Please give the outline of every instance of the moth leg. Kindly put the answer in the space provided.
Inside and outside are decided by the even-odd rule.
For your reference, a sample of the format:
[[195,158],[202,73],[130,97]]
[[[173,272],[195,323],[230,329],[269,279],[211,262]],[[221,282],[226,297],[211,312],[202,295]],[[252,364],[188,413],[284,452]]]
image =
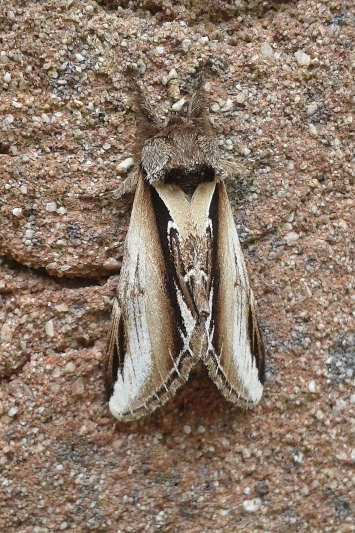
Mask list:
[[75,198],[86,199],[107,198],[111,200],[120,200],[124,195],[129,194],[133,194],[136,188],[138,180],[138,173],[134,172],[134,173],[125,179],[123,183],[116,188],[96,194],[80,194],[82,193],[74,194],[70,194],[70,196]]
[[231,178],[235,179],[236,174],[240,178],[244,178],[248,176],[249,173],[247,168],[242,163],[229,161],[227,160],[222,160],[220,163],[220,170],[219,177],[223,180],[227,180]]
[[118,200],[123,196],[126,194],[131,194],[135,192],[137,185],[139,176],[139,172],[133,172],[127,177],[119,187],[111,191],[109,191],[112,195],[112,199]]

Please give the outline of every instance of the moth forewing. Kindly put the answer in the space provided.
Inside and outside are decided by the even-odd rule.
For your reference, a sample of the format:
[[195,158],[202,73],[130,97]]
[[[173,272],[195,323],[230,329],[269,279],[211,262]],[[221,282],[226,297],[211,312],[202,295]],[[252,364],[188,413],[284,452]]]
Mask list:
[[213,325],[212,346],[205,358],[205,363],[210,371],[210,375],[227,399],[234,402],[243,407],[251,407],[260,401],[263,389],[264,369],[264,350],[260,328],[256,316],[255,302],[249,282],[244,260],[226,190],[224,183],[218,183],[216,192],[218,200],[217,209],[212,217],[212,225],[216,227],[215,259],[212,274],[213,283],[212,287],[213,293],[212,323]]
[[188,347],[184,345],[184,340],[179,330],[185,327],[177,300],[172,297],[170,285],[167,281],[169,276],[169,265],[164,255],[156,220],[156,213],[153,208],[152,187],[141,176],[139,180],[132,212],[131,220],[125,244],[124,257],[117,292],[117,306],[114,312],[118,315],[118,307],[121,324],[115,320],[111,322],[108,348],[107,361],[111,361],[120,354],[119,361],[106,367],[108,373],[112,369],[118,369],[116,376],[107,376],[107,380],[115,382],[109,403],[112,414],[123,421],[140,417],[164,403],[173,395],[178,386],[187,379],[190,369],[196,362],[192,354],[187,353]]
[[256,316],[254,300],[225,187],[219,176],[228,166],[220,160],[211,126],[208,121],[200,82],[198,89],[192,97],[186,117],[174,117],[165,127],[160,126],[151,107],[140,92],[138,101],[147,138],[140,136],[141,156],[139,179],[126,241],[122,266],[110,329],[106,361],[106,380],[111,413],[121,420],[132,420],[150,412],[167,401],[188,378],[191,369],[200,359],[207,366],[210,376],[228,400],[244,407],[251,407],[259,401],[262,393],[264,374],[264,351],[261,332]]

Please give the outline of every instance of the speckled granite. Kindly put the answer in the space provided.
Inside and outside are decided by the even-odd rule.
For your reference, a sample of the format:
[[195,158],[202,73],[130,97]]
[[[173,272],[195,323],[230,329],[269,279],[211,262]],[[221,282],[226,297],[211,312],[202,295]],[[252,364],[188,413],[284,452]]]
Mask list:
[[[355,531],[355,393],[354,166],[355,97],[354,8],[353,1],[181,1],[102,2],[67,0],[36,2],[10,0],[0,6],[0,309],[0,530],[9,533],[88,532],[275,533],[296,532],[343,533]],[[117,424],[107,411],[101,368],[112,298],[119,269],[132,200],[127,194],[120,202],[94,196],[119,186],[132,169],[120,164],[132,155],[136,126],[124,69],[135,62],[150,98],[164,114],[167,108],[191,91],[199,66],[207,63],[210,74],[206,86],[211,118],[224,154],[249,169],[245,177],[229,181],[229,192],[258,305],[267,348],[267,383],[262,401],[254,411],[242,412],[227,403],[200,369],[164,408],[135,423]],[[174,68],[180,82],[166,91]]]

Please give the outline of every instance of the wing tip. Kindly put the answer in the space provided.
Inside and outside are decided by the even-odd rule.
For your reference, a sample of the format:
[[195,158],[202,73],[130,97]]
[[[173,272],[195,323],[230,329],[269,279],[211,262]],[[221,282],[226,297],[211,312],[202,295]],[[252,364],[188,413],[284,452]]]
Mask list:
[[197,363],[199,359],[194,357],[186,357],[185,361],[180,371],[180,375],[176,373],[167,387],[165,382],[159,388],[154,391],[150,397],[146,397],[142,396],[138,401],[128,397],[123,400],[122,390],[116,390],[113,387],[113,392],[109,400],[109,409],[111,413],[117,420],[125,422],[133,421],[152,413],[159,407],[161,407],[174,396],[179,387],[186,382],[193,367]]

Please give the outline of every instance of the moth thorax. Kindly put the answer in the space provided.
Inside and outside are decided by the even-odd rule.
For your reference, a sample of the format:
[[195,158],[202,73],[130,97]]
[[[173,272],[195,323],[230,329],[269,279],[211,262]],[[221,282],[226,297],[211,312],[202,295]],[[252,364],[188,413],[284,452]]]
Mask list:
[[200,183],[205,182],[209,182],[214,181],[215,177],[215,170],[209,166],[205,166],[201,165],[196,168],[189,169],[185,167],[178,168],[171,168],[166,172],[164,182],[167,184],[174,184],[179,186],[186,194],[191,195],[195,190]]

